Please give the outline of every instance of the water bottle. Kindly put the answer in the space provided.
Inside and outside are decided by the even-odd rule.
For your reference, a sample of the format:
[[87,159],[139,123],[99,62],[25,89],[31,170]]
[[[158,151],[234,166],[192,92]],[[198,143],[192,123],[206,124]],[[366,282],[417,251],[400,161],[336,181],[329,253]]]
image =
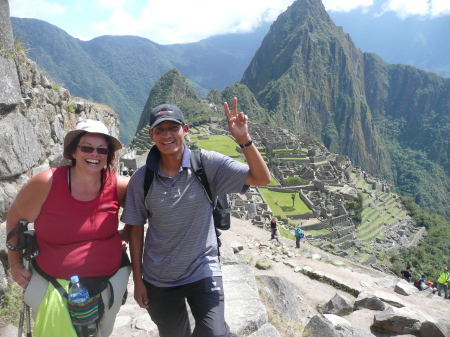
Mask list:
[[[73,302],[78,303],[84,302],[90,298],[89,293],[87,288],[79,281],[79,277],[76,275],[71,277],[71,281],[72,285],[69,290],[68,295],[68,299]],[[96,323],[92,323],[87,326],[88,330],[88,337],[97,337]],[[82,326],[74,326],[76,333],[78,337],[83,337]]]

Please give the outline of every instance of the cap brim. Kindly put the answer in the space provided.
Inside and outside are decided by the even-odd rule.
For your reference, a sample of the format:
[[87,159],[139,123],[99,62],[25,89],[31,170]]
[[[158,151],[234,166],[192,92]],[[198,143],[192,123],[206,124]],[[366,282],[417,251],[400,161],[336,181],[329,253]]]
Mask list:
[[171,121],[176,122],[181,125],[182,125],[186,124],[177,119],[168,117],[170,118],[160,118],[153,123],[150,127],[150,129],[152,129],[159,124],[165,121]]

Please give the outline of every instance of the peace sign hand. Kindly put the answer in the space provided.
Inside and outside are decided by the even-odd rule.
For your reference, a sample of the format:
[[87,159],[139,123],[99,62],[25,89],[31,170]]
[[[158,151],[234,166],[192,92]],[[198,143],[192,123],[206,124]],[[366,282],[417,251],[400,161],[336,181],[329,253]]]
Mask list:
[[249,141],[251,138],[248,133],[248,116],[241,112],[237,113],[238,109],[237,98],[234,96],[232,106],[232,112],[230,112],[229,107],[227,102],[224,103],[224,109],[228,122],[228,126],[231,133],[238,143],[239,144],[243,144]]

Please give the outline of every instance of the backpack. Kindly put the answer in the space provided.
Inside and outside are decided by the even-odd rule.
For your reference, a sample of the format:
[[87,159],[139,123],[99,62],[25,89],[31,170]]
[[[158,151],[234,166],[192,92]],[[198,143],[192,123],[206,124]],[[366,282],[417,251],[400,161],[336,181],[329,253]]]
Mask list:
[[421,286],[420,288],[421,283],[421,279],[420,278],[418,279],[414,282],[414,286],[420,290],[421,290]]
[[[214,200],[213,200],[206,174],[203,168],[201,154],[201,150],[191,150],[191,166],[197,179],[203,188],[206,195],[213,208],[213,217],[218,246],[218,247],[222,246],[219,237],[222,233],[218,230],[227,230],[230,228],[231,220],[231,209],[228,200],[228,194],[220,195]],[[144,201],[147,194],[153,181],[154,171],[153,171],[146,167],[144,182]]]

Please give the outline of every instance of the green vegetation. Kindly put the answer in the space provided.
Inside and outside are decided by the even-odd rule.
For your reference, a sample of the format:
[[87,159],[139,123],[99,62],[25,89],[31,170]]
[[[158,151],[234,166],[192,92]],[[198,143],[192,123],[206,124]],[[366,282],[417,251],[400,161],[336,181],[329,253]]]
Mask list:
[[346,204],[351,213],[353,212],[354,213],[349,215],[356,224],[360,224],[362,220],[363,204],[363,199],[361,195],[359,195],[355,200],[351,201],[346,201]]
[[[288,219],[287,215],[303,214],[311,211],[310,210],[299,197],[296,201],[294,206],[292,206],[292,202],[291,193],[287,193],[271,191],[265,188],[260,189],[260,190],[273,213],[274,216],[281,219]],[[296,225],[295,221],[289,220],[290,225]]]
[[271,174],[271,180],[269,184],[267,185],[279,185],[279,184],[273,176]]
[[306,185],[307,183],[308,182],[299,177],[290,177],[286,179],[284,179],[283,184],[286,187],[295,186]]
[[419,247],[408,248],[402,249],[398,255],[389,257],[392,264],[391,268],[395,273],[399,273],[408,264],[412,265],[413,274],[413,278],[418,277],[424,273],[428,276],[428,280],[436,283],[438,275],[443,263],[449,264],[450,248],[448,241],[450,234],[450,223],[441,216],[422,209],[417,205],[411,197],[403,197],[402,199],[409,214],[419,226],[424,226],[427,230],[427,234],[423,241]]
[[231,138],[227,136],[215,135],[210,135],[209,139],[200,139],[196,136],[191,136],[190,138],[191,142],[195,142],[198,144],[199,148],[216,151],[228,156],[233,157],[239,156],[241,154],[236,151],[236,142]]
[[320,230],[307,230],[307,232],[308,234],[313,236],[320,235],[325,235],[331,233],[328,229],[322,229]]
[[22,300],[23,289],[18,285],[14,282],[9,282],[7,291],[3,299],[2,306],[0,306],[0,326],[3,326],[9,324],[17,326],[19,322],[20,307]]

